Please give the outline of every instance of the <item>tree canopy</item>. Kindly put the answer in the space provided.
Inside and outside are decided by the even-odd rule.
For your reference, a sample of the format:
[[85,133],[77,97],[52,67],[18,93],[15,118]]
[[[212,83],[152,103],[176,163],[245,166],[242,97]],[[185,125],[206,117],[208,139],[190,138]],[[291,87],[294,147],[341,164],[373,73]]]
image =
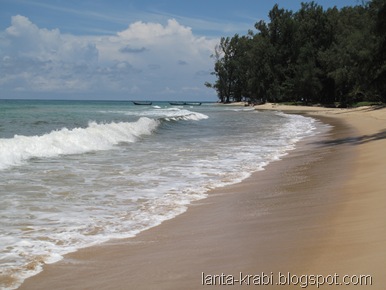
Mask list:
[[361,101],[373,101],[386,102],[386,0],[372,0],[361,5],[339,9],[335,7],[325,10],[315,2],[301,3],[300,9],[295,12],[281,8],[276,3],[269,13],[269,22],[260,21],[255,24],[255,30],[250,30],[245,36],[222,37],[220,43],[216,46],[214,56],[214,74],[216,78],[215,83],[206,83],[206,86],[216,89],[220,102],[240,101],[244,99],[253,102],[299,102],[313,104],[318,103],[328,105],[338,103],[342,106]]

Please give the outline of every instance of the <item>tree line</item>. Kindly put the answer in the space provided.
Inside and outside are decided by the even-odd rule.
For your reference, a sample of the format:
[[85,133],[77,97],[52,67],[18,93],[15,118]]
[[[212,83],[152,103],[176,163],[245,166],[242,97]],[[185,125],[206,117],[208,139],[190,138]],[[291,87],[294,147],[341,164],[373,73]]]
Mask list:
[[386,0],[372,0],[357,6],[324,9],[314,2],[303,3],[297,12],[280,8],[277,4],[269,11],[269,22],[260,21],[255,24],[255,31],[251,30],[244,36],[236,34],[232,37],[222,37],[213,54],[215,82],[204,85],[215,89],[221,102],[241,101],[246,100],[252,102],[296,102],[315,104],[348,106],[356,102],[367,101],[386,102]]

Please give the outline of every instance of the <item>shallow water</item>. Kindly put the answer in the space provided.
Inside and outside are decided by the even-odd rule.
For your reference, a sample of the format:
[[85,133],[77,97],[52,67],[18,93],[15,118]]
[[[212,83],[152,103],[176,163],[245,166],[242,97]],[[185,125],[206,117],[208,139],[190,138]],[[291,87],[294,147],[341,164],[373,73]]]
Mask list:
[[215,104],[204,104],[200,106],[172,106],[167,103],[155,103],[151,106],[135,106],[129,102],[51,101],[0,101],[0,197],[0,288],[15,288],[27,277],[39,272],[43,263],[51,263],[59,260],[64,254],[114,238],[127,238],[184,212],[190,202],[207,197],[206,193],[211,189],[239,182],[285,154],[302,138],[316,134],[317,121],[311,118],[274,112],[258,112],[249,108],[220,106]]

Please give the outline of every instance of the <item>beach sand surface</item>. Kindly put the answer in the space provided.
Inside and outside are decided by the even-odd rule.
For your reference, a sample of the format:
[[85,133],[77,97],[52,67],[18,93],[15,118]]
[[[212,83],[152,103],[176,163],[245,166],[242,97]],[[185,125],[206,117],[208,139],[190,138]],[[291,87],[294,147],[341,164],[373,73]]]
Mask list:
[[[302,281],[295,279],[304,275],[338,275],[337,283],[343,283],[343,276],[371,275],[372,286],[359,285],[336,286],[340,289],[383,289],[386,284],[386,210],[386,165],[386,109],[363,108],[354,110],[290,107],[267,104],[256,108],[308,114],[334,126],[333,130],[324,136],[306,139],[280,161],[274,162],[241,183],[211,191],[207,199],[193,203],[185,213],[156,227],[141,233],[134,238],[114,241],[101,245],[80,250],[67,256],[60,262],[45,266],[43,272],[26,280],[19,289],[210,289],[214,283],[218,285],[233,284],[232,289],[243,289],[254,283],[266,284],[267,289],[283,289],[288,288],[278,283],[289,284],[278,274],[294,276],[293,283],[289,288],[299,289]],[[325,282],[326,290],[335,287],[327,285],[331,280]]]

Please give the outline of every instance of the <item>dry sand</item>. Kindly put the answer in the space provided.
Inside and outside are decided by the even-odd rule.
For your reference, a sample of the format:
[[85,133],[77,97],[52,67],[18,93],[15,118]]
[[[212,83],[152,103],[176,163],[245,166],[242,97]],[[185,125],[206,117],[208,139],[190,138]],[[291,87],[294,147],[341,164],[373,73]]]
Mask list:
[[[43,272],[25,281],[19,289],[209,289],[214,287],[207,284],[233,284],[227,288],[244,289],[258,280],[252,280],[266,274],[267,289],[283,289],[287,287],[275,285],[279,282],[279,273],[301,276],[305,274],[324,275],[334,274],[339,275],[337,282],[342,284],[344,275],[371,275],[373,286],[353,286],[354,289],[383,289],[386,284],[386,193],[385,189],[386,181],[386,110],[365,108],[356,110],[325,109],[284,107],[268,104],[255,108],[307,113],[335,126],[334,130],[322,139],[313,138],[307,139],[281,161],[275,162],[241,183],[211,192],[208,198],[192,204],[187,212],[154,228],[141,233],[135,238],[116,241],[82,250],[66,256],[64,260],[45,267]],[[330,280],[323,285],[326,289],[335,288],[327,285]],[[338,286],[339,289],[350,289],[350,286]],[[250,279],[245,279],[246,275],[256,275]],[[300,282],[294,288],[300,289]],[[244,281],[237,281],[241,277]]]

